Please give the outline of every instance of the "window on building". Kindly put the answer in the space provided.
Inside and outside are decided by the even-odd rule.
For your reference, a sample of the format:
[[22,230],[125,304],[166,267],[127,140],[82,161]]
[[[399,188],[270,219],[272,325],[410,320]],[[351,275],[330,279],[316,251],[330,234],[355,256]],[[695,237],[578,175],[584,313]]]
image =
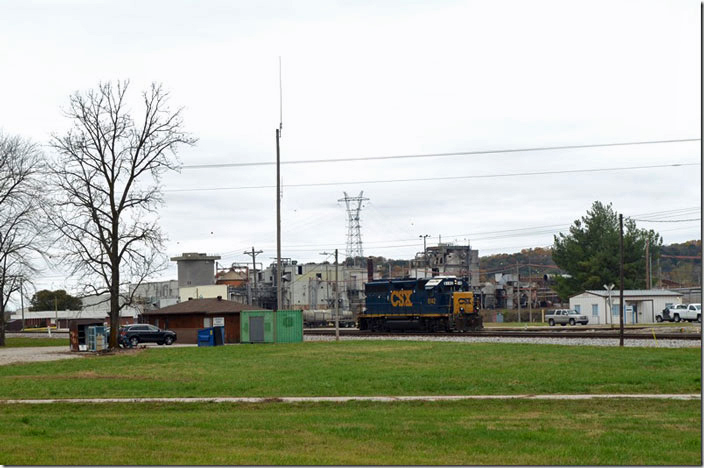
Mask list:
[[612,307],[612,315],[617,316],[619,315],[619,308],[618,304],[613,304]]
[[212,326],[212,319],[209,317],[205,317],[204,320],[204,328],[208,328]]
[[592,304],[592,316],[598,316],[598,304]]
[[303,273],[303,267],[304,266],[301,265],[297,266],[297,273],[298,275],[302,275]]
[[574,310],[579,313],[581,313],[581,305],[575,305]]

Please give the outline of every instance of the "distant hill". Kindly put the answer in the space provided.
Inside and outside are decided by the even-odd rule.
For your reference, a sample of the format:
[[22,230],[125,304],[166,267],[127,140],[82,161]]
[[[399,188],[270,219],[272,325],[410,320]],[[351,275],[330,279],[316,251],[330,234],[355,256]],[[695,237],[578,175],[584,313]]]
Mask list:
[[[662,246],[660,262],[653,261],[652,265],[653,269],[652,274],[655,284],[661,278],[670,287],[701,286],[702,268],[701,256],[702,252],[702,245],[701,240],[693,240]],[[496,273],[515,273],[515,268],[517,261],[520,265],[520,272],[522,277],[528,274],[528,267],[523,265],[531,265],[531,276],[560,273],[565,273],[557,268],[552,260],[551,249],[537,248],[533,249],[525,249],[518,253],[510,254],[498,254],[480,257],[481,282],[486,281]],[[689,258],[675,258],[678,257],[700,257],[699,259]]]
[[493,278],[495,273],[506,273],[510,274],[516,272],[516,264],[519,263],[519,270],[522,278],[526,278],[529,273],[531,278],[538,277],[542,278],[543,274],[548,274],[565,273],[559,269],[552,260],[551,249],[538,247],[534,248],[524,249],[517,253],[509,254],[497,254],[486,256],[480,256],[480,281],[484,282]]
[[[682,243],[676,243],[668,245],[662,247],[661,256],[659,260],[659,267],[653,264],[653,272],[654,278],[659,278],[660,272],[662,273],[662,279],[672,281],[672,287],[701,286],[702,270],[702,244],[701,240],[693,240]],[[699,257],[698,259],[692,258],[680,258],[683,257]]]

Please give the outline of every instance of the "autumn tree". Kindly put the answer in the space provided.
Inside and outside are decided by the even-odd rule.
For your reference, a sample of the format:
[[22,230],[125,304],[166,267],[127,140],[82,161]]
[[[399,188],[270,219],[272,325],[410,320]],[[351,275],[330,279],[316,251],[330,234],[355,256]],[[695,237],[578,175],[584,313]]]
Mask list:
[[0,133],[0,346],[5,346],[5,312],[12,296],[20,292],[23,285],[30,283],[36,270],[33,259],[42,253],[43,232],[45,225],[38,216],[41,211],[42,195],[40,181],[43,168],[43,156],[36,144],[17,136],[10,136]]
[[[556,291],[563,300],[586,289],[601,290],[604,284],[619,284],[620,271],[619,266],[619,240],[620,234],[618,215],[612,208],[611,204],[606,205],[596,200],[586,215],[572,224],[568,234],[561,233],[554,237],[552,256],[554,263],[570,276],[557,277]],[[655,264],[662,244],[661,236],[652,230],[638,229],[634,220],[624,217],[624,289],[643,289],[646,285],[645,264],[646,260],[645,251],[646,240],[650,241],[650,254]]]
[[128,82],[101,83],[96,89],[72,94],[66,114],[72,125],[62,136],[54,135],[51,144],[57,155],[52,171],[56,189],[53,194],[55,206],[49,218],[56,228],[62,252],[62,259],[83,286],[84,292],[97,295],[107,293],[110,305],[110,348],[117,348],[120,310],[132,303],[135,287],[131,294],[126,287],[129,283],[139,285],[148,276],[166,267],[166,257],[162,254],[164,238],[157,222],[156,209],[163,204],[160,179],[164,172],[178,168],[177,149],[182,145],[193,145],[196,140],[183,130],[182,109],[170,110],[168,93],[159,85],[154,84],[141,95],[138,118],[133,117],[127,100]]

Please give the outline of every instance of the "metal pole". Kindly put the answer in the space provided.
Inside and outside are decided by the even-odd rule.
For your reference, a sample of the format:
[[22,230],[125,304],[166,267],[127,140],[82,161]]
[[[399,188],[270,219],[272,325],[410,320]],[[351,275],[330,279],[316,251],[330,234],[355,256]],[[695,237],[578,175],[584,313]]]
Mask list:
[[335,310],[335,333],[336,341],[339,341],[339,294],[338,271],[338,249],[335,249]]
[[528,263],[529,273],[528,279],[529,283],[528,297],[529,315],[529,323],[533,322],[532,321],[532,291],[531,270],[531,265],[529,264]]
[[468,283],[471,288],[470,273],[470,259],[471,249],[469,240],[467,240],[468,244],[467,244],[466,265],[467,269],[466,274]]
[[620,235],[620,240],[619,244],[620,246],[620,305],[619,303],[620,311],[620,329],[619,334],[620,342],[619,346],[623,347],[624,343],[624,274],[624,259],[623,236],[623,215],[619,213]]
[[[262,250],[255,251],[254,247],[253,246],[251,252],[247,251],[243,252],[244,254],[252,256],[253,264],[254,289],[253,296],[258,299],[257,290],[257,283],[256,260],[256,255],[257,255],[263,252]],[[258,306],[258,300],[257,302],[256,300],[257,304]]]
[[423,238],[424,246],[424,277],[428,278],[427,277],[427,255],[426,242],[426,238],[430,236],[428,235],[419,235],[419,237]]
[[518,314],[518,323],[521,323],[521,306],[520,289],[519,268],[518,262],[516,265],[516,278],[517,292]]
[[646,260],[645,268],[646,270],[646,285],[645,289],[650,289],[651,287],[650,274],[650,265],[649,244],[649,239],[647,236],[646,238],[645,252]]
[[281,198],[280,175],[280,147],[279,143],[280,135],[280,129],[276,128],[276,175],[277,179],[276,184],[277,235],[277,268],[276,272],[277,296],[277,300],[275,310],[279,310],[282,303],[282,282],[281,261],[281,211],[280,202]]

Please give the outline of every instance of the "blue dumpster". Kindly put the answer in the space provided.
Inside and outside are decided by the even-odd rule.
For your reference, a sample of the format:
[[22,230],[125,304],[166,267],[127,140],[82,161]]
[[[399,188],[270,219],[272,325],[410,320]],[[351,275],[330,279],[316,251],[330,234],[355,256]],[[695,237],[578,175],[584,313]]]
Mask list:
[[215,342],[214,331],[212,327],[198,330],[198,343],[197,343],[199,347],[204,346],[214,346]]

